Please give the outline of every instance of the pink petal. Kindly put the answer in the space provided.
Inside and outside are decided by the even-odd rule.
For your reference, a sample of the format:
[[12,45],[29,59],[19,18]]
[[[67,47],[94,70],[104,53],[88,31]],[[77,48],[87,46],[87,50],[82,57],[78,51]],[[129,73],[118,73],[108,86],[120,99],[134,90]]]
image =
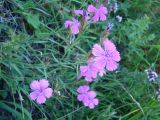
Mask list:
[[100,19],[101,21],[105,21],[106,19],[106,15],[102,13],[100,15]]
[[88,96],[85,94],[81,94],[77,96],[77,99],[80,101],[86,102],[88,100]]
[[100,69],[99,71],[99,75],[102,77],[105,73],[105,70],[104,69]]
[[34,80],[34,81],[31,82],[30,87],[32,90],[40,90],[40,85],[39,81]]
[[77,15],[83,15],[83,12],[85,11],[81,10],[74,10],[74,13]]
[[88,69],[85,75],[85,77],[86,81],[91,82],[92,80],[93,75],[92,77],[92,71],[91,70],[93,69]]
[[72,25],[76,25],[78,28],[80,25],[80,23],[77,19],[73,18],[72,19],[72,20],[74,24]]
[[95,60],[95,66],[99,69],[104,69],[105,65],[106,67],[106,62],[107,62],[105,57],[96,57]]
[[44,90],[44,94],[46,98],[50,98],[52,95],[53,90],[50,88],[48,88]]
[[94,56],[103,56],[105,53],[101,46],[97,44],[96,44],[93,46],[92,53]]
[[94,103],[91,102],[89,105],[89,108],[92,109],[95,107]]
[[88,66],[80,66],[80,68],[81,76],[85,76],[86,73],[88,69]]
[[113,71],[117,69],[118,65],[115,61],[111,60],[108,60],[106,65],[106,69],[109,71]]
[[49,84],[48,80],[44,79],[41,79],[39,82],[41,89],[44,89],[48,87],[49,85]]
[[92,5],[89,5],[87,9],[88,12],[92,12],[92,13],[96,12],[97,9]]
[[36,92],[31,92],[29,95],[32,100],[36,100],[39,94],[39,92],[38,92],[34,91]]
[[83,85],[83,92],[87,93],[86,92],[91,88],[87,85]]
[[92,91],[89,91],[87,94],[89,98],[90,99],[94,99],[96,96],[96,92]]
[[94,20],[94,22],[100,21],[99,20],[99,16],[100,18],[99,14],[96,13],[93,17],[92,19]]
[[78,34],[79,32],[79,30],[78,25],[75,24],[71,26],[72,35],[73,34]]
[[84,105],[87,106],[89,105],[90,101],[88,98],[84,100],[83,101]]
[[92,78],[96,78],[97,77],[98,69],[99,68],[95,68],[97,67],[92,63],[88,63],[90,64],[87,66],[82,66],[80,67],[81,75],[84,76],[85,76],[86,81],[91,82],[93,81]]
[[120,57],[120,53],[118,51],[114,51],[113,53],[112,51],[112,58],[114,61],[119,62],[121,58]]
[[90,68],[89,70],[92,78],[96,78],[97,77],[98,69],[95,64],[96,63],[90,63],[89,67],[90,65],[89,69]]
[[81,94],[77,96],[78,101],[82,101],[83,99],[83,94],[82,96]]
[[72,26],[73,22],[69,20],[65,21],[64,25],[65,23],[65,28],[68,28]]
[[91,17],[87,15],[85,18],[85,20],[89,20],[90,18]]
[[46,99],[44,95],[39,95],[41,96],[38,96],[37,100],[36,100],[38,104],[42,104],[45,103]]
[[103,41],[103,46],[104,44],[105,51],[111,52],[116,51],[116,47],[115,47],[114,43],[107,39]]
[[108,13],[107,8],[102,5],[101,5],[99,9],[103,14],[107,14]]
[[92,100],[94,104],[94,105],[98,105],[99,104],[99,100],[98,99],[94,99]]
[[87,82],[92,82],[93,80],[91,76],[86,76],[85,79]]
[[77,90],[78,93],[85,93],[91,88],[87,85],[82,85],[84,86],[80,86]]

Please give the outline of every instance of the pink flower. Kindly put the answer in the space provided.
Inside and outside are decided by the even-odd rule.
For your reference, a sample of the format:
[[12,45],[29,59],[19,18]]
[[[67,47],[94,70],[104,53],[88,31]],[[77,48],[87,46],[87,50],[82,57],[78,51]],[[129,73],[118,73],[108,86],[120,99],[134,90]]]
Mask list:
[[74,10],[74,12],[76,15],[80,15],[84,17],[86,19],[84,20],[89,20],[90,19],[89,14],[87,11],[83,10]]
[[94,81],[92,80],[97,77],[98,70],[96,66],[94,65],[96,64],[90,63],[89,62],[87,66],[80,66],[80,70],[81,74],[80,72],[81,76],[84,76],[86,81],[90,82]]
[[65,28],[67,28],[71,29],[71,33],[74,34],[78,34],[79,32],[79,28],[80,24],[79,21],[74,18],[71,19],[73,20],[69,20],[65,21]]
[[92,56],[91,58],[87,60],[88,64],[89,65],[84,66],[80,66],[80,72],[81,76],[84,76],[86,81],[90,82],[94,81],[92,80],[95,79],[97,76],[97,74],[102,77],[105,73],[105,69],[103,68],[97,67],[96,63],[95,65],[95,60]]
[[29,93],[31,94],[29,95],[32,100],[37,100],[35,101],[39,104],[41,104],[45,103],[46,99],[46,98],[50,98],[52,95],[53,90],[49,87],[48,88],[49,84],[48,80],[44,79],[42,79],[38,81],[36,80],[32,81],[30,85],[30,89],[31,88],[33,92]]
[[106,20],[106,15],[108,12],[106,7],[105,7],[101,4],[99,8],[94,7],[93,5],[89,5],[87,9],[88,12],[93,13],[93,18],[92,18],[95,22],[98,21],[102,21]]
[[82,85],[84,86],[80,86],[77,90],[77,91],[79,94],[77,97],[78,100],[83,102],[85,106],[90,107],[88,108],[93,109],[97,104],[98,106],[99,101],[96,97],[95,99],[96,95],[96,92],[92,91],[89,91],[89,89],[90,89],[88,85]]
[[77,90],[77,91],[79,94],[77,97],[78,100],[84,102],[82,101],[87,101],[85,100],[89,98],[87,98],[87,93],[89,90],[90,89],[88,85],[83,85],[85,86],[80,86]]
[[91,109],[92,109],[97,105],[99,104],[99,101],[96,97],[95,99],[96,95],[96,92],[92,91],[89,91],[87,94],[88,100],[87,98],[84,102],[83,100],[85,106],[87,106]]
[[110,41],[107,39],[103,41],[104,50],[99,44],[95,44],[92,50],[92,53],[95,57],[95,63],[96,67],[100,68],[98,69],[102,69],[106,68],[108,71],[112,71],[116,69],[117,69],[118,65],[117,61],[118,62],[119,62],[121,58],[120,59],[120,55],[119,53],[116,49],[115,45]]

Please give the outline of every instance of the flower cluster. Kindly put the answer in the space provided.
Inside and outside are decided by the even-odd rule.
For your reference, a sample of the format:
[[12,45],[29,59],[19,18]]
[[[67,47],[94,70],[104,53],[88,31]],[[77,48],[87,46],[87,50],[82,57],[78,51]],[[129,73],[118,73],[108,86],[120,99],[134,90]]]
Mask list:
[[[101,44],[94,44],[94,45],[91,52],[92,57],[90,57],[87,61],[87,65],[81,66],[80,67],[80,73],[81,77],[84,77],[87,82],[90,83],[94,81],[98,76],[102,77],[107,71],[113,71],[117,69],[118,67],[118,63],[121,59],[120,54],[117,50],[115,45],[112,41],[107,38],[103,40]],[[111,7],[111,9],[107,9],[103,4],[95,5],[95,6],[91,4],[85,9],[87,10],[74,10],[73,12],[76,16],[81,17],[80,22],[74,17],[73,16],[71,20],[66,20],[64,24],[66,29],[70,31],[72,37],[75,38],[75,37],[79,32],[85,28],[86,23],[94,23],[100,21],[104,21],[107,19],[107,15],[113,10],[114,14],[116,13],[118,9],[118,5],[116,1],[113,5],[110,1],[106,0]],[[35,80],[31,82],[30,87],[32,91],[29,95],[31,99],[36,101],[39,105],[45,103],[46,99],[51,97],[53,92],[52,88],[49,87],[49,83],[47,79],[43,79],[39,80]],[[92,109],[99,104],[99,100],[96,97],[97,95],[95,91],[90,90],[90,87],[87,85],[81,85],[77,90],[78,94],[77,99],[82,102],[85,106],[90,108],[91,109]],[[115,24],[111,22],[109,22],[106,27],[104,32],[103,32],[105,36],[109,34],[108,33],[112,28]],[[122,21],[122,17],[118,15],[116,17],[120,23]],[[156,79],[156,75],[152,76],[152,80],[155,76]],[[95,2],[99,3],[99,1],[95,0]]]
[[[116,70],[118,66],[118,62],[120,61],[120,54],[117,50],[116,47],[113,42],[112,42],[108,39],[104,39],[102,43],[103,44],[95,44],[92,49],[91,55],[93,55],[87,61],[87,65],[80,66],[80,76],[85,78],[86,81],[90,83],[94,81],[95,81],[98,76],[102,77],[107,71],[112,71]],[[73,36],[79,33],[80,29],[83,29],[86,22],[87,23],[94,23],[100,21],[104,21],[107,19],[107,15],[112,11],[115,13],[116,13],[118,9],[118,5],[116,1],[114,4],[109,1],[107,1],[110,6],[111,4],[111,9],[107,9],[103,4],[95,5],[89,4],[86,10],[74,10],[73,12],[76,16],[80,16],[81,18],[79,23],[78,19],[73,18],[70,20],[66,20],[65,23],[65,28],[68,28]],[[90,89],[88,85],[85,85],[81,86],[77,89],[78,95],[77,99],[82,102],[83,102],[85,106],[87,106],[92,109],[97,105],[98,105],[99,101],[96,97],[96,92],[92,91],[89,91],[89,88]],[[114,25],[115,24],[111,22],[109,23],[108,23],[104,32],[102,33],[105,35],[107,35]],[[118,15],[116,17],[120,23],[122,21],[122,17]],[[95,2],[99,3],[100,2],[96,0]]]
[[79,94],[77,97],[78,100],[83,102],[85,106],[90,107],[88,108],[93,109],[97,104],[98,106],[99,101],[96,97],[96,92],[92,91],[90,91],[90,87],[87,85],[83,85],[85,86],[80,86],[77,90],[77,91]]
[[98,76],[96,75],[100,75],[102,77],[105,73],[105,71],[113,71],[117,69],[118,65],[117,61],[118,62],[119,62],[121,58],[120,59],[120,54],[117,50],[114,44],[110,40],[106,39],[103,42],[103,48],[101,45],[97,44],[94,45],[92,49],[92,51],[93,57],[89,59],[88,64],[89,65],[84,66],[80,66],[81,76],[84,76],[86,81],[91,82]]
[[[93,20],[95,22],[99,21],[103,21],[106,20],[106,16],[108,12],[107,8],[105,7],[101,4],[97,9],[95,6],[91,5],[90,4],[87,8],[87,10],[74,10],[74,14],[83,17],[86,22],[90,20],[90,21]],[[74,18],[71,19],[73,20],[66,20],[64,24],[65,24],[65,28],[70,29],[71,33],[71,34],[75,35],[79,33],[79,29],[82,24],[76,19]]]
[[45,103],[46,99],[51,97],[52,96],[52,92],[53,92],[52,88],[49,87],[49,83],[48,80],[44,79],[40,79],[42,80],[37,81],[39,80],[35,80],[31,82],[30,87],[32,91],[29,95],[32,100],[37,100],[35,101],[39,104],[41,104]]
[[[117,50],[115,45],[110,40],[106,39],[105,39],[102,44],[103,45],[95,44],[92,49],[92,53],[93,57],[89,58],[87,61],[88,64],[85,66],[80,66],[80,72],[81,76],[84,76],[86,81],[89,82],[93,82],[95,78],[97,78],[98,75],[102,77],[105,73],[107,71],[112,71],[116,70],[118,66],[118,62],[119,62],[121,58],[120,59],[120,54]],[[87,106],[91,109],[93,109],[97,104],[98,106],[99,100],[94,97],[96,97],[96,93],[93,91],[89,91],[89,86],[87,85],[83,85],[85,86],[80,86],[77,90],[77,91],[79,94],[77,98],[78,98],[78,100],[83,102],[85,106]]]

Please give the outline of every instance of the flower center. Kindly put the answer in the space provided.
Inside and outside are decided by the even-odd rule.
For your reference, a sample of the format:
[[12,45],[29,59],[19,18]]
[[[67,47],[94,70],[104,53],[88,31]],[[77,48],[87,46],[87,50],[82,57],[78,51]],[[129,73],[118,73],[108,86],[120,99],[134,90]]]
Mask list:
[[112,56],[108,53],[110,52],[105,52],[105,56],[107,57],[111,57]]

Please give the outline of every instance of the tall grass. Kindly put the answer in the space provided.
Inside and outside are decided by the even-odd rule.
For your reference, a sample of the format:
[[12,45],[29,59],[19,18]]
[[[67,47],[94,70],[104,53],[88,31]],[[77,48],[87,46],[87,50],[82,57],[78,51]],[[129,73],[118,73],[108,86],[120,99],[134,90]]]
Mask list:
[[[160,104],[156,97],[156,86],[160,84],[158,78],[156,85],[148,82],[144,70],[151,67],[155,69],[159,74],[160,70],[159,62],[160,58],[159,48],[160,50],[160,34],[160,15],[159,11],[160,2],[157,0],[122,0],[118,1],[120,7],[117,15],[119,14],[124,17],[122,23],[116,23],[114,27],[109,34],[109,38],[113,40],[117,45],[118,49],[121,53],[121,60],[119,68],[116,72],[108,73],[103,77],[97,79],[97,82],[92,83],[92,88],[98,92],[98,96],[100,103],[94,110],[90,110],[77,101],[76,96],[77,95],[76,90],[79,85],[83,84],[83,80],[78,81],[77,78],[79,74],[79,66],[85,64],[85,61],[94,43],[98,43],[103,35],[99,34],[104,28],[107,22],[102,22],[89,26],[76,37],[70,45],[71,38],[64,26],[64,20],[71,18],[71,14],[70,10],[86,8],[89,3],[94,3],[94,0],[38,0],[1,0],[0,3],[0,84],[0,119],[5,120],[10,120],[14,119],[19,120],[38,120],[36,119],[45,120],[107,120],[111,119],[134,120],[158,120],[160,112]],[[30,91],[29,85],[32,80],[46,78],[49,80],[54,91],[53,97],[47,101],[45,105],[39,105],[32,101],[28,96]],[[115,15],[111,15],[107,20],[111,20]]]

